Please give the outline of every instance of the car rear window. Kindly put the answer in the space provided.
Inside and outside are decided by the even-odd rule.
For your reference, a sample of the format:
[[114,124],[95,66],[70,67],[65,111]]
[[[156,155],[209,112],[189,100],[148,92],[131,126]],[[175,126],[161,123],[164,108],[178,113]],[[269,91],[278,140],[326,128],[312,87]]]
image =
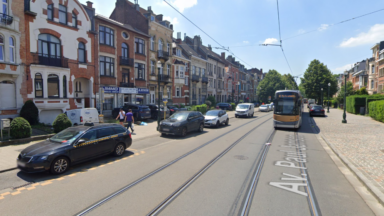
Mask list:
[[114,131],[118,134],[120,133],[124,133],[127,132],[126,128],[119,126],[115,127],[113,127]]

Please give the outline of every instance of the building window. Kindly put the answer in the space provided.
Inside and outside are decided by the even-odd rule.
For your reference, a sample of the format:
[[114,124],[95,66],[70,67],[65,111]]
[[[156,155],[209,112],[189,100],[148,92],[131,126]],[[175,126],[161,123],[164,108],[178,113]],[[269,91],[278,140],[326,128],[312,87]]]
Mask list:
[[151,16],[151,21],[154,21],[155,19],[155,18],[152,14]]
[[75,92],[79,93],[82,92],[81,82],[79,81],[80,82],[76,82],[76,87]]
[[162,50],[161,51],[163,50],[163,43],[161,39],[159,39],[158,44],[158,50]]
[[155,75],[155,61],[152,61],[151,59],[151,75]]
[[2,0],[2,13],[5,15],[9,14],[7,12],[7,0]]
[[194,66],[192,66],[192,74],[195,75],[196,73],[196,67]]
[[145,80],[145,65],[140,63],[135,63],[135,79],[144,80]]
[[123,83],[129,83],[129,70],[123,69],[123,75],[122,73],[123,77],[122,75],[123,81],[122,79]]
[[184,83],[187,87],[188,85],[188,77],[185,77],[185,83]]
[[61,5],[59,5],[59,22],[63,24],[67,25],[67,8],[65,6]]
[[63,98],[67,98],[67,84],[66,77],[64,74],[63,79]]
[[76,28],[77,28],[77,15],[74,13],[72,13],[72,26]]
[[171,65],[169,64],[167,64],[167,75],[170,75],[171,73]]
[[203,67],[202,72],[202,77],[205,77],[205,69]]
[[168,99],[171,99],[171,87],[167,87],[167,93]]
[[175,76],[177,79],[179,76],[179,66],[177,65],[178,66],[174,66],[176,67]]
[[103,76],[109,76],[113,77],[114,75],[114,59],[109,57],[101,56],[100,57],[100,75]]
[[36,73],[38,74],[35,74],[35,81],[34,79],[35,85],[35,98],[42,98],[43,96],[43,82],[42,75],[40,73]]
[[41,57],[41,61],[46,62],[53,66],[57,65],[57,66],[61,65],[61,44],[59,39],[52,35],[46,34],[40,34],[38,37],[38,47],[39,57]]
[[129,58],[129,49],[127,44],[126,43],[122,43],[122,57],[125,59]]
[[201,74],[201,68],[198,68],[198,74],[196,75],[200,76]]
[[180,88],[178,87],[176,87],[176,97],[181,97],[180,92]]
[[51,98],[59,98],[59,80],[58,76],[54,74],[50,74],[49,76],[48,74],[48,97]]
[[4,38],[1,34],[0,37],[0,61],[4,61]]
[[181,50],[180,49],[176,49],[176,55],[180,57],[181,57]]
[[125,32],[123,32],[122,35],[124,39],[128,39],[129,37],[129,35]]
[[170,44],[168,42],[167,47],[167,52],[170,53]]
[[184,66],[180,66],[179,71],[180,78],[184,78],[185,73],[184,72]]
[[49,4],[51,5],[48,5],[47,10],[47,16],[49,20],[53,20],[53,4]]
[[100,27],[99,35],[100,37],[100,44],[108,45],[110,46],[114,46],[114,30],[111,29],[107,27],[101,26]]
[[376,66],[372,65],[372,69],[371,73],[374,74],[375,72],[375,67]]
[[85,44],[81,42],[80,42],[78,46],[78,54],[79,62],[82,63],[86,63],[86,55]]
[[141,54],[145,54],[144,49],[145,51],[145,45],[144,40],[143,40],[139,38],[135,38],[135,52]]
[[152,36],[150,40],[150,49],[154,51],[155,49],[155,36]]

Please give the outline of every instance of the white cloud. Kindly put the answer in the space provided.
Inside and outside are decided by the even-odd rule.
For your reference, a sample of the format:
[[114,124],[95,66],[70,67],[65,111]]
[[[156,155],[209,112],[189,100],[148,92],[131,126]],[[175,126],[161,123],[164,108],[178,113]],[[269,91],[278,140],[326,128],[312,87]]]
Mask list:
[[[197,5],[197,0],[176,0],[170,1],[168,0],[168,1],[171,5],[175,7],[181,12],[182,12],[186,9],[190,8],[196,5]],[[164,4],[166,4],[165,1]]]
[[164,15],[163,20],[167,20],[168,21],[172,23],[170,24],[178,24],[179,23],[177,17],[173,18],[173,19],[169,16],[165,16]]
[[318,29],[319,31],[323,31],[327,29],[328,29],[329,25],[327,24],[321,24],[321,25]]
[[279,41],[275,38],[268,38],[262,43],[265,44],[275,44]]
[[356,37],[352,37],[343,41],[340,45],[340,47],[354,47],[367,44],[372,44],[372,45],[384,39],[384,24],[376,24],[370,28],[368,32],[364,33],[364,32],[357,35]]
[[249,41],[243,41],[244,44],[249,44]]
[[302,34],[306,32],[304,29],[299,29],[298,32],[298,34]]
[[333,71],[338,72],[344,72],[346,70],[352,69],[350,68],[354,65],[352,64],[346,64],[348,65],[344,65],[344,66],[333,69]]

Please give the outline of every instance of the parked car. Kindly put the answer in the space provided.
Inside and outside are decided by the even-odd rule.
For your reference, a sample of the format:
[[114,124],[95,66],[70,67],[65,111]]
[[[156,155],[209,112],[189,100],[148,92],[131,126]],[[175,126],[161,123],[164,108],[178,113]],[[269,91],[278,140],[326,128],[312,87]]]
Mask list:
[[317,106],[316,105],[315,103],[312,103],[308,105],[308,109],[310,110],[313,106]]
[[242,104],[238,104],[236,108],[235,117],[238,118],[239,116],[248,117],[253,117],[254,113],[254,104],[250,103],[240,103]]
[[274,109],[274,104],[272,103],[267,105],[271,106],[270,107],[270,111],[273,111]]
[[259,107],[260,105],[260,104],[256,102],[255,104],[254,102],[255,107]]
[[321,116],[325,116],[325,111],[321,105],[316,105],[312,106],[309,112],[309,115],[312,116],[317,115]]
[[159,132],[163,135],[177,135],[186,136],[188,132],[195,131],[202,132],[204,128],[204,117],[200,112],[194,111],[179,111],[170,116],[169,118],[164,120],[160,122]]
[[113,154],[116,156],[122,156],[124,153],[126,148],[130,147],[132,143],[131,133],[125,128],[117,124],[100,124],[86,123],[85,125],[68,128],[46,140],[30,146],[21,151],[17,159],[17,165],[19,169],[25,172],[31,173],[49,171],[54,174],[61,174],[68,170],[72,165],[109,154]]
[[84,109],[79,109],[67,110],[65,113],[67,116],[71,121],[73,125],[73,126],[80,125],[84,124],[85,122],[98,123],[99,123],[99,121],[98,112],[96,108],[82,108]]
[[176,107],[171,105],[168,105],[167,108],[168,108],[170,112],[170,116],[171,115],[177,112],[178,110],[179,112],[179,108]]
[[[158,106],[153,104],[148,104],[145,106],[148,106],[151,111],[151,118],[153,119],[157,119],[158,113]],[[164,108],[162,105],[160,108],[160,111],[161,119],[164,119]],[[170,116],[170,112],[168,108],[166,112],[166,116],[165,118],[168,118]]]
[[205,126],[211,127],[212,126],[218,127],[223,124],[228,125],[229,121],[229,118],[227,113],[223,110],[209,110],[204,117],[205,118],[204,125]]
[[218,103],[217,102],[216,107],[218,107],[223,110],[232,110],[232,108],[231,104],[227,103]]
[[268,105],[262,105],[259,107],[259,111],[262,112],[269,112],[270,110]]
[[[134,117],[134,120],[141,120],[150,119],[151,117],[151,111],[149,107],[145,105],[127,104],[126,104],[122,107],[125,112],[128,112],[130,108],[131,109]],[[120,108],[115,108],[114,110],[113,108],[112,114],[113,118],[116,118],[120,110]]]

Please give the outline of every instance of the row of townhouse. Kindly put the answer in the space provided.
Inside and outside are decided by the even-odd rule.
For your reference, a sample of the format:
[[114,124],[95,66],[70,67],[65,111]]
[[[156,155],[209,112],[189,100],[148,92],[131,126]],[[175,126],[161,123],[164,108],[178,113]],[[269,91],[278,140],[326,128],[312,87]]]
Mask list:
[[[89,1],[85,4],[80,4],[78,0],[2,0],[3,9],[0,21],[0,119],[17,117],[25,100],[33,100],[39,110],[40,122],[51,124],[57,115],[71,109],[94,107],[103,110],[103,114],[111,114],[112,109],[126,103],[145,104],[154,104],[166,97],[170,104],[196,105],[204,103],[208,96],[214,96],[218,102],[241,101],[257,101],[256,88],[263,76],[262,70],[254,69],[248,70],[231,56],[226,57],[224,53],[216,54],[210,45],[204,47],[200,36],[189,37],[185,34],[182,40],[180,32],[175,39],[173,26],[169,21],[163,20],[163,15],[156,15],[149,6],[146,10],[139,6],[137,1],[133,3],[127,0],[116,0],[114,9],[109,17],[96,13],[93,3]],[[101,88],[104,92],[104,102],[100,101]]]
[[352,82],[354,90],[359,90],[364,86],[370,95],[380,93],[384,93],[384,41],[380,41],[382,42],[376,44],[371,48],[372,52],[372,57],[361,61],[356,63],[348,70],[343,74],[342,73],[338,78],[339,89],[344,82],[344,76],[347,76],[347,81]]

